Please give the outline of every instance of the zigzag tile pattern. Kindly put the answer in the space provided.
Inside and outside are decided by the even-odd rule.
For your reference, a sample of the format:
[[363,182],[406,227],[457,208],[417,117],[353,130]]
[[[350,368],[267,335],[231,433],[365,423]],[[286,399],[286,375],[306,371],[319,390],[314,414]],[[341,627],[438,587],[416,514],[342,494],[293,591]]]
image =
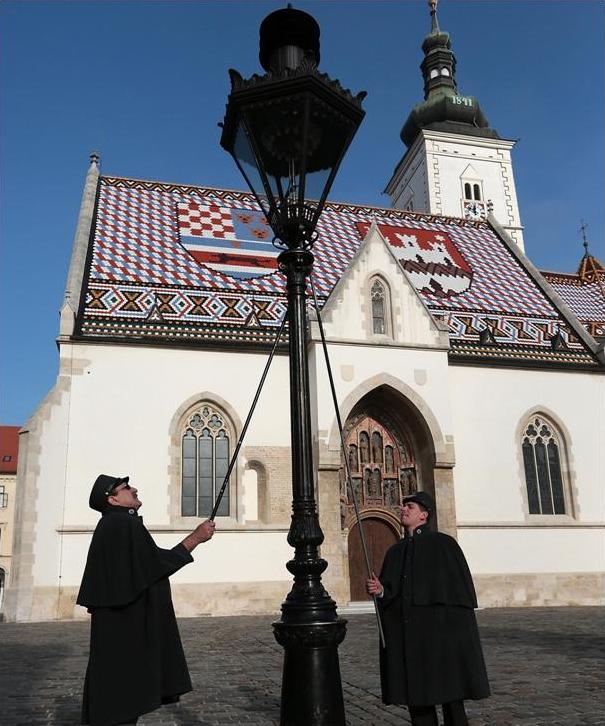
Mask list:
[[605,323],[605,280],[589,282],[582,282],[577,275],[557,275],[550,273],[542,273],[553,288],[570,307],[582,321],[601,321]]
[[[108,177],[101,179],[84,308],[79,317],[81,334],[96,337],[147,337],[157,340],[198,340],[261,341],[269,339],[284,314],[285,280],[280,272],[239,280],[196,261],[180,242],[177,215],[178,205],[186,202],[232,209],[258,209],[251,195],[240,192]],[[342,204],[328,204],[319,223],[315,254],[314,279],[321,304],[327,298],[361,245],[360,225],[377,224],[446,233],[472,269],[472,284],[461,293],[443,297],[424,289],[420,293],[431,311],[449,325],[453,354],[459,349],[461,356],[488,350],[479,337],[487,328],[497,348],[496,357],[516,358],[534,350],[545,360],[564,360],[564,353],[594,365],[594,360],[575,337],[552,304],[486,223],[385,209]],[[552,340],[557,333],[564,344],[554,351]],[[592,305],[588,291],[585,306]]]

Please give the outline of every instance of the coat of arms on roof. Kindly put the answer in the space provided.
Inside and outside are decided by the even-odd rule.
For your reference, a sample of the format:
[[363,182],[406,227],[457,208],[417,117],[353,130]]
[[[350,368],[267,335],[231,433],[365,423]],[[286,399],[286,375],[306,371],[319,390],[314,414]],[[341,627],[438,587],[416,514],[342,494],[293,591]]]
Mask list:
[[225,207],[214,204],[202,204],[191,201],[177,203],[178,226],[181,243],[197,262],[238,280],[244,280],[267,275],[277,272],[277,257],[279,252],[272,244],[273,234],[263,214],[259,210],[241,209]]
[[[439,297],[447,297],[462,293],[470,287],[473,277],[472,269],[452,240],[446,233],[439,231],[378,224],[378,228],[393,250],[395,256],[410,276],[413,284],[417,290],[429,292]],[[362,238],[366,235],[370,225],[359,221],[357,226]]]

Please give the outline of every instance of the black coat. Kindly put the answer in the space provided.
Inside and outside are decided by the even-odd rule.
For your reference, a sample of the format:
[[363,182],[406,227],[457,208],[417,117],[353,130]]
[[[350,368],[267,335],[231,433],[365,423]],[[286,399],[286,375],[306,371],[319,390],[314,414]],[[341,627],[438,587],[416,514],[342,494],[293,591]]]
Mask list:
[[90,655],[85,680],[81,723],[93,726],[109,726],[131,720],[166,703],[177,701],[179,695],[191,690],[191,683],[181,643],[172,603],[168,577],[193,559],[188,551],[180,544],[169,550],[158,548],[135,510],[109,506],[94,531],[77,603],[88,608],[91,615]]
[[385,703],[421,706],[439,704],[457,700],[486,698],[490,693],[474,610],[477,605],[472,578],[462,551],[454,539],[445,534],[433,532],[424,527],[417,529],[413,537],[407,537],[391,547],[386,553],[380,577],[384,590],[383,598],[378,598],[387,647],[380,650],[382,696]]

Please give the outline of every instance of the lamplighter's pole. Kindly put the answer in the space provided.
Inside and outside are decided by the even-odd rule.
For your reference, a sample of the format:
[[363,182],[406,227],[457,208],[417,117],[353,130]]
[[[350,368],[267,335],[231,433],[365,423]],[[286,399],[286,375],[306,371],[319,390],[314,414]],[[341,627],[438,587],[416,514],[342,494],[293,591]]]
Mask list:
[[274,624],[275,637],[285,650],[282,687],[281,726],[345,726],[345,717],[337,648],[345,637],[346,621],[338,617],[335,603],[321,584],[321,576],[328,563],[319,557],[318,549],[324,538],[319,522],[315,498],[311,430],[307,343],[306,280],[312,270],[313,256],[311,252],[301,249],[290,249],[279,254],[279,267],[286,277],[289,315],[289,341],[293,510],[288,542],[295,550],[293,559],[287,563],[287,568],[294,576],[293,587],[282,606],[282,619]]

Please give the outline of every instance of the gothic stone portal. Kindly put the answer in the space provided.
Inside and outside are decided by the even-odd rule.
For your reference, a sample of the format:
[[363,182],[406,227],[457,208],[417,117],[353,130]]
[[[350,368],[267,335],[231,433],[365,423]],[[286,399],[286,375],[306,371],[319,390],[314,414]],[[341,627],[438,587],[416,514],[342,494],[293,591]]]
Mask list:
[[[365,413],[352,416],[347,425],[346,446],[353,487],[363,521],[364,532],[372,565],[375,571],[379,571],[386,551],[399,537],[399,522],[401,501],[403,497],[417,490],[416,468],[410,443],[397,433],[395,425],[382,416],[381,421]],[[346,479],[344,461],[340,473],[341,495],[341,525],[349,528],[348,547],[349,572],[352,601],[368,600],[364,587],[366,571],[359,528],[355,522],[353,500]]]

